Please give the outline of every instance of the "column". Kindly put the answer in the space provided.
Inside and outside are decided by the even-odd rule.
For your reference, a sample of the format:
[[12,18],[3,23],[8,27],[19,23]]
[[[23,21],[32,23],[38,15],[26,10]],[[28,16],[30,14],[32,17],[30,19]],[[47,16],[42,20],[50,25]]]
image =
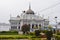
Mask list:
[[38,23],[38,28],[40,31],[39,25]]
[[18,29],[20,32],[20,21],[18,25]]
[[44,20],[42,23],[42,27],[41,27],[44,31]]
[[32,32],[32,24],[30,24],[30,32]]
[[17,31],[19,31],[18,26],[19,28],[19,22],[17,22]]
[[39,30],[41,30],[42,26],[41,28],[41,24],[39,24]]
[[22,30],[23,22],[20,22],[20,30]]

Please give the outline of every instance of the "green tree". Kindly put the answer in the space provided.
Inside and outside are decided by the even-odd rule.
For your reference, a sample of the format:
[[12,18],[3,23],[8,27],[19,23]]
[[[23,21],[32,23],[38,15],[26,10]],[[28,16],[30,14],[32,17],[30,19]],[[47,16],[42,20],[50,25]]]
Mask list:
[[25,23],[22,27],[23,34],[27,34],[30,30],[30,26],[26,24]]
[[35,30],[35,34],[36,36],[40,36],[40,30]]
[[53,34],[52,30],[48,30],[46,33],[47,39],[50,40],[52,39],[50,38],[54,35]]

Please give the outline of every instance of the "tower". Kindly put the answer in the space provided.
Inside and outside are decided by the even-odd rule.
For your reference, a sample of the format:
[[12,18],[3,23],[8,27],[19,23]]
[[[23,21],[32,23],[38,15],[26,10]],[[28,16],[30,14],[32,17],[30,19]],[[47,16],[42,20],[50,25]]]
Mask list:
[[29,8],[26,12],[26,14],[34,14],[34,11],[31,10],[31,4],[29,2]]

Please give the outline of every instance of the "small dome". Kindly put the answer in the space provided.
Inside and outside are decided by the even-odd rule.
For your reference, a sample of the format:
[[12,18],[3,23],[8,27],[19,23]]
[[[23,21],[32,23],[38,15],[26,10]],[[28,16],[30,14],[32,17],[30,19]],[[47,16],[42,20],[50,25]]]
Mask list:
[[17,15],[18,18],[21,18],[19,17],[21,16]]
[[26,14],[35,14],[33,13],[35,12],[30,9],[26,11]]

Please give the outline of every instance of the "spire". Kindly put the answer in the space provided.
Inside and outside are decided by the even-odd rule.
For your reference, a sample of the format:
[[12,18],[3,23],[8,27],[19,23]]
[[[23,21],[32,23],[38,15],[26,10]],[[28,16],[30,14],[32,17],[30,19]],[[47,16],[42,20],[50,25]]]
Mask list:
[[29,1],[29,8],[26,12],[26,14],[34,14],[34,11],[31,10],[31,6]]
[[29,9],[31,9],[31,5],[29,1]]
[[49,22],[49,17],[50,19],[49,15],[47,19]]
[[11,18],[11,13],[10,15],[10,20]]
[[42,16],[44,19],[44,14]]

